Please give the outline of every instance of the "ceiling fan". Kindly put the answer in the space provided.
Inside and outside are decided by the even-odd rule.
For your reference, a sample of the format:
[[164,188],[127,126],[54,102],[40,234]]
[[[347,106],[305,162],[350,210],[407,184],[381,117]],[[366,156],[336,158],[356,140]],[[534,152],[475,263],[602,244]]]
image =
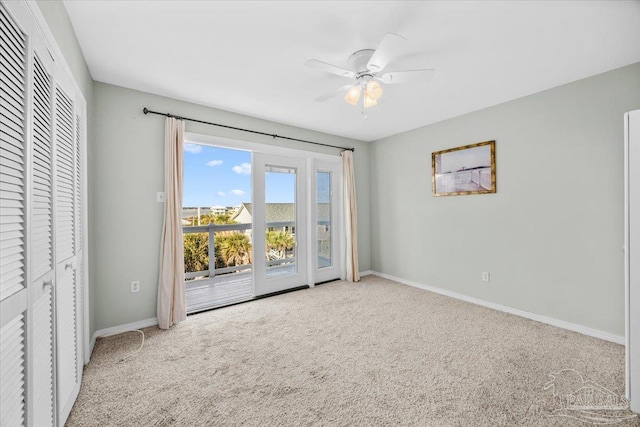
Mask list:
[[315,59],[308,60],[305,65],[310,68],[318,69],[350,79],[355,79],[355,81],[316,98],[319,103],[345,92],[344,98],[347,103],[357,106],[362,94],[362,111],[364,116],[364,109],[378,105],[383,92],[383,85],[390,84],[420,83],[429,81],[434,77],[435,69],[423,69],[383,72],[387,65],[401,53],[407,39],[398,34],[388,33],[383,39],[377,49],[364,49],[357,51],[349,57],[350,69],[346,69]]

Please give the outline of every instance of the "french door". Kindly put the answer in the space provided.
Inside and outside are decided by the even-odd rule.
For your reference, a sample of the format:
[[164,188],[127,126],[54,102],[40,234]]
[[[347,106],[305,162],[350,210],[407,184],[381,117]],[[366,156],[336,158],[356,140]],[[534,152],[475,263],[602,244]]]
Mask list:
[[[185,235],[186,296],[188,313],[193,313],[303,286],[310,286],[344,277],[344,248],[342,208],[342,164],[340,156],[323,154],[244,141],[224,139],[200,134],[185,133],[185,144],[202,144],[202,149],[185,157],[185,194],[194,191],[203,177],[190,173],[192,164],[206,163],[208,150],[214,150],[219,165],[237,165],[225,172],[223,168],[211,179],[212,185],[206,191],[219,197],[196,209],[191,201],[183,200],[183,217],[189,225],[182,227]],[[205,216],[214,217],[214,221],[200,222]],[[242,176],[248,176],[249,182],[244,182]],[[231,200],[231,194],[239,197]]]
[[310,218],[311,226],[309,237],[312,244],[312,250],[310,260],[310,266],[311,270],[310,281],[315,284],[333,280],[344,276],[342,271],[344,254],[341,236],[343,235],[341,210],[342,190],[342,171],[341,162],[332,161],[314,160],[311,184],[311,202],[312,206]]
[[305,160],[301,159],[254,152],[252,156],[253,196],[253,263],[254,295],[258,296],[306,285],[308,281],[307,272],[307,173]]

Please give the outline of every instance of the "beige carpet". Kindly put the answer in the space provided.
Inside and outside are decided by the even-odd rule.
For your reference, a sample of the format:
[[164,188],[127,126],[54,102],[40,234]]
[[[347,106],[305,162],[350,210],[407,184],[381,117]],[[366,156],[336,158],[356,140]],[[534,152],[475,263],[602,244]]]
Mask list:
[[[369,275],[357,284],[337,282],[191,316],[169,332],[147,327],[144,348],[134,356],[118,364],[120,358],[139,347],[140,333],[128,333],[98,340],[89,365],[85,369],[80,394],[66,425],[125,426],[221,426],[228,425],[273,426],[347,425],[370,426],[404,425],[409,426],[590,425],[572,418],[549,416],[560,403],[545,387],[550,373],[572,368],[599,385],[619,394],[624,392],[624,347],[378,278]],[[637,418],[624,421],[618,425],[639,425]]]

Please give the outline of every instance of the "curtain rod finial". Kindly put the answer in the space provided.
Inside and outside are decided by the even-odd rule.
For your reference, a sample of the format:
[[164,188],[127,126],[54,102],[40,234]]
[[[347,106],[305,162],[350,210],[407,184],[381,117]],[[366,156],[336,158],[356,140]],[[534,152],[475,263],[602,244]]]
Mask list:
[[145,107],[143,108],[143,112],[145,115],[148,114],[149,110]]

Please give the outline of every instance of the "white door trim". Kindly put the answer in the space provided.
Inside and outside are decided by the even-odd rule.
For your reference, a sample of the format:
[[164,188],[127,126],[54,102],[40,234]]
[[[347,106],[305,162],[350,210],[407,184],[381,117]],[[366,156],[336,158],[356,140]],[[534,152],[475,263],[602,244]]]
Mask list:
[[640,212],[640,109],[624,114],[624,130],[625,134],[624,149],[624,192],[625,196],[624,215],[625,230],[624,235],[625,289],[625,324],[626,334],[625,338],[626,350],[626,393],[632,411],[640,413],[640,227],[638,216]]

